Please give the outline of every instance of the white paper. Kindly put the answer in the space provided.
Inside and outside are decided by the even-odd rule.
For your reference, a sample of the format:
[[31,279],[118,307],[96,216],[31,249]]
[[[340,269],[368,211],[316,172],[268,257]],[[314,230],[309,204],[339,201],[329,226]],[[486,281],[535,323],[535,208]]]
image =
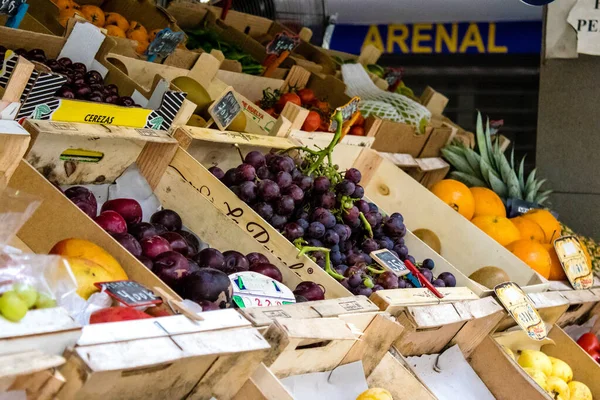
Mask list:
[[0,120],[0,133],[5,134],[28,135],[30,134],[16,121],[5,120]]
[[[437,354],[414,357],[408,357],[407,361],[410,367],[417,376],[439,400],[454,400],[458,399],[465,400],[494,400],[495,398],[468,363],[465,359],[457,344],[447,350],[439,356],[439,360]],[[434,368],[437,359],[438,373]]]
[[164,95],[169,88],[170,83],[162,78],[158,83],[153,92],[150,99],[145,107],[146,108],[155,110],[160,108]]
[[11,391],[3,393],[0,393],[0,400],[27,400],[27,396],[25,391],[21,390],[17,391]]
[[567,21],[577,31],[577,52],[583,54],[600,55],[600,4],[595,0],[578,0],[569,13]]
[[133,94],[130,96],[134,101],[135,103],[139,105],[143,108],[149,108],[148,105],[148,99],[137,90],[134,90]]
[[574,324],[563,328],[566,334],[570,336],[576,342],[582,335],[591,331],[598,317],[599,316],[594,316],[587,321],[581,325]]
[[290,392],[293,396],[295,400],[316,400],[320,399],[333,400],[345,400],[354,399],[368,388],[363,369],[362,362],[358,361],[340,366],[331,371],[298,375],[281,379],[282,383]]
[[73,63],[77,62],[81,62],[89,69],[91,69],[94,59],[97,53],[106,37],[99,29],[90,23],[76,23],[65,44],[62,49],[58,58],[66,57],[71,59]]

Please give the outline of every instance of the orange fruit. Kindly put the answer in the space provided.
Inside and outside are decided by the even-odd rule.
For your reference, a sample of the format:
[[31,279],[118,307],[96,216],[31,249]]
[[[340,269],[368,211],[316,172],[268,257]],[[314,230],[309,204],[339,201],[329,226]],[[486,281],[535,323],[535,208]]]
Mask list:
[[536,210],[531,210],[525,214],[522,215],[523,218],[529,219],[537,223],[541,227],[544,232],[545,238],[544,243],[550,243],[561,236],[561,225],[551,213],[547,210],[535,209]]
[[142,31],[146,36],[147,38],[148,33],[147,29],[137,21],[130,21],[130,25],[129,30],[132,31]]
[[519,231],[509,219],[503,217],[493,216],[479,216],[472,219],[471,222],[495,240],[503,246],[506,246],[511,243],[520,239],[520,235]]
[[99,7],[91,5],[83,5],[80,10],[87,20],[91,22],[94,25],[98,27],[104,27],[105,23],[105,16],[103,11]]
[[547,279],[549,279],[552,263],[550,254],[542,244],[526,239],[521,239],[509,244],[506,248],[510,251],[524,262],[531,268]]
[[118,37],[122,38],[126,38],[126,34],[125,33],[122,29],[115,25],[108,25],[106,26],[107,34],[110,36]]
[[141,41],[143,42],[138,41],[138,45],[136,47],[136,52],[139,54],[144,54],[148,48],[149,46],[149,42],[147,41]]
[[545,243],[545,235],[543,230],[539,224],[532,220],[524,218],[520,216],[509,219],[519,230],[522,239],[527,239],[535,241],[541,243]]
[[148,41],[151,42],[155,39],[157,34],[163,30],[164,29],[157,29],[150,31],[148,34]]
[[60,11],[64,10],[74,8],[73,6],[73,2],[70,0],[56,0],[55,4],[56,4]]
[[113,25],[117,26],[122,30],[125,32],[129,29],[129,23],[126,18],[121,15],[122,14],[111,12],[107,12],[109,13],[105,13],[105,27],[108,27],[109,25]]
[[552,244],[542,244],[547,251],[550,255],[551,259],[551,265],[548,279],[555,281],[564,281],[568,279],[561,265],[556,252]]
[[475,202],[474,217],[485,215],[490,215],[502,217],[506,217],[506,209],[500,197],[493,191],[487,188],[479,187],[470,188]]
[[436,183],[431,189],[431,192],[466,218],[470,220],[473,216],[475,207],[474,199],[472,194],[468,187],[462,183],[458,181],[450,179],[446,179]]
[[64,9],[60,11],[58,20],[60,25],[64,27],[66,27],[68,22],[70,18],[74,18],[75,16],[79,16],[83,18],[85,18],[85,16],[79,11],[73,8],[67,8],[69,9]]
[[589,252],[585,244],[580,240],[579,242],[581,246],[587,260],[588,265],[591,271],[592,269],[592,260]]

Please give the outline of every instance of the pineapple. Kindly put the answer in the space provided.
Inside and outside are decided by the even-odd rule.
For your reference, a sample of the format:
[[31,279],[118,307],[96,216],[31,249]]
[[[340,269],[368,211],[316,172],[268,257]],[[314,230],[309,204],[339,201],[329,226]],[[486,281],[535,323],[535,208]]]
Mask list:
[[546,181],[545,179],[539,180],[535,178],[536,172],[535,168],[525,179],[524,172],[524,157],[521,161],[517,173],[514,162],[514,147],[511,153],[510,163],[499,147],[498,139],[492,145],[489,120],[484,131],[481,114],[478,113],[476,132],[476,146],[478,152],[461,143],[448,145],[441,150],[444,157],[456,170],[450,173],[450,178],[455,179],[471,187],[485,187],[491,189],[503,199],[514,198],[536,203],[542,205],[549,197],[552,190],[540,191],[541,187]]

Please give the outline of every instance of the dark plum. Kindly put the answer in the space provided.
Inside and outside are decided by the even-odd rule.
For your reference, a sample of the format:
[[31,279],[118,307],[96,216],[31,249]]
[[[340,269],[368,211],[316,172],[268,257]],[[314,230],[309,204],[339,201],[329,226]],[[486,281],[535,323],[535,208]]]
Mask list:
[[142,249],[140,244],[138,240],[132,235],[126,232],[115,234],[111,235],[126,249],[134,256],[139,257],[142,255]]
[[285,225],[283,229],[283,236],[287,238],[288,240],[292,242],[296,239],[301,238],[304,234],[304,230],[298,223],[294,222],[290,222]]
[[320,176],[315,179],[314,178],[313,189],[315,193],[325,193],[330,190],[329,189],[331,185],[330,179],[324,176]]
[[179,234],[175,232],[166,232],[160,235],[162,237],[168,241],[173,251],[180,253],[184,256],[188,256],[188,244],[184,237]]
[[263,218],[268,221],[269,220],[273,217],[274,213],[273,207],[268,203],[264,202],[259,202],[253,206],[253,209]]
[[114,234],[127,232],[127,225],[125,220],[121,215],[114,211],[109,210],[100,213],[94,220],[97,224],[110,234]]
[[152,223],[142,222],[129,227],[129,233],[133,235],[137,240],[141,240],[147,238],[158,235],[158,232],[156,228]]
[[293,292],[296,295],[305,297],[309,301],[324,300],[324,292],[322,288],[317,284],[313,282],[309,281],[303,281],[297,286]]
[[354,168],[351,168],[346,171],[344,178],[350,181],[355,184],[359,183],[362,177],[361,173],[358,169]]
[[347,179],[345,179],[336,185],[336,191],[340,194],[349,196],[353,194],[355,190],[356,187],[354,183]]
[[41,49],[33,49],[29,51],[28,50],[26,57],[28,60],[33,61],[44,64],[47,60],[45,52]]
[[158,235],[162,235],[162,234],[167,232],[168,231],[164,226],[164,225],[157,223],[152,223],[153,227],[155,228],[157,236]]
[[142,239],[140,242],[142,249],[142,254],[147,257],[153,260],[159,255],[163,253],[168,251],[172,251],[172,248],[167,240],[160,236],[154,236]]
[[258,187],[258,194],[264,201],[269,202],[276,200],[280,197],[280,189],[278,185],[273,181],[268,179],[264,179],[259,182]]
[[129,226],[140,223],[142,219],[142,209],[140,204],[135,199],[123,198],[109,200],[102,205],[101,212],[109,210],[115,211],[123,217]]
[[287,216],[280,215],[278,214],[274,214],[272,218],[270,220],[270,224],[276,229],[282,229],[287,222],[288,220]]
[[170,251],[162,253],[155,258],[153,264],[153,271],[160,279],[177,292],[178,292],[182,284],[191,274],[200,270],[200,268],[194,268],[183,255],[175,251]]
[[223,255],[219,250],[212,248],[207,248],[202,250],[194,257],[192,259],[197,262],[200,268],[211,268],[219,270],[223,270],[225,266],[225,259]]
[[223,171],[223,170],[216,166],[211,166],[213,167],[208,168],[209,172],[218,179],[221,180],[224,178],[225,174]]
[[250,267],[250,271],[262,274],[271,278],[283,284],[283,278],[281,272],[275,265],[268,263],[259,263]]
[[223,272],[229,274],[237,272],[249,271],[248,270],[250,266],[249,262],[244,255],[236,251],[232,250],[227,251],[223,252],[225,262],[225,266]]
[[139,255],[141,256],[137,256],[137,259],[147,268],[151,271],[153,270],[153,263],[151,259],[143,255]]
[[159,224],[163,225],[166,229],[170,231],[174,231],[181,230],[182,226],[182,222],[181,218],[175,211],[168,209],[163,209],[153,214],[150,219],[150,222]]
[[248,254],[246,256],[251,268],[254,264],[269,263],[269,259],[267,257],[260,253],[256,252],[253,252]]
[[192,257],[196,255],[200,249],[200,241],[196,235],[190,232],[182,230],[175,231],[183,237],[186,242],[188,246],[187,253],[187,257]]
[[247,181],[253,181],[256,177],[256,172],[255,168],[251,165],[249,164],[243,163],[236,168],[236,181],[239,183]]
[[294,200],[291,196],[285,195],[279,198],[275,204],[275,212],[278,214],[287,216],[292,214],[294,210],[295,205],[295,201]]
[[65,190],[64,194],[68,198],[72,200],[76,198],[80,199],[87,202],[95,208],[97,208],[97,201],[94,194],[86,188],[81,186],[74,186]]
[[256,170],[262,166],[266,165],[266,161],[265,157],[261,152],[257,151],[252,151],[248,153],[244,159],[244,162],[248,164],[253,166]]
[[189,299],[201,305],[207,301],[216,304],[221,309],[230,307],[233,290],[231,282],[226,274],[218,270],[210,268],[202,268],[198,271],[195,271],[182,282],[181,289],[181,293],[184,298]]
[[70,200],[78,207],[78,208],[91,218],[95,219],[97,215],[97,208],[93,206],[78,196]]
[[258,190],[256,184],[251,181],[247,181],[239,185],[239,198],[243,201],[249,204],[254,202],[256,199]]

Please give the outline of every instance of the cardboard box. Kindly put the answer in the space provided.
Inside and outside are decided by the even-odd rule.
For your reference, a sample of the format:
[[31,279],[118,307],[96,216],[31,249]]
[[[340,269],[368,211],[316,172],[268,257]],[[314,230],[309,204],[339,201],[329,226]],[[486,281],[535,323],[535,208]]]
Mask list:
[[29,133],[24,129],[15,121],[0,120],[0,191],[4,188],[11,177],[14,171],[18,166],[28,147],[30,139]]
[[[185,98],[185,93],[169,90],[161,91],[147,90],[133,81],[116,66],[107,61],[106,57],[116,43],[110,38],[105,38],[93,56],[94,49],[90,43],[98,30],[87,24],[75,24],[74,33],[67,38],[0,27],[0,44],[10,49],[23,48],[27,50],[41,48],[49,58],[58,58],[64,48],[72,48],[68,53],[73,58],[82,61],[87,60],[91,68],[105,73],[104,83],[118,85],[120,95],[129,95],[143,102],[145,98],[151,100],[149,104],[154,109],[125,107],[78,100],[59,99],[52,96],[66,81],[65,77],[58,74],[40,71],[34,71],[29,78],[26,91],[21,98],[22,105],[16,116],[17,120],[29,117],[73,122],[97,123],[145,128],[168,129],[173,121]],[[14,56],[5,61],[6,65],[16,64],[18,58]],[[83,46],[82,41],[86,43],[88,51],[84,53],[78,50]],[[2,79],[0,79],[0,86],[4,85]],[[159,85],[156,80],[154,88]]]

